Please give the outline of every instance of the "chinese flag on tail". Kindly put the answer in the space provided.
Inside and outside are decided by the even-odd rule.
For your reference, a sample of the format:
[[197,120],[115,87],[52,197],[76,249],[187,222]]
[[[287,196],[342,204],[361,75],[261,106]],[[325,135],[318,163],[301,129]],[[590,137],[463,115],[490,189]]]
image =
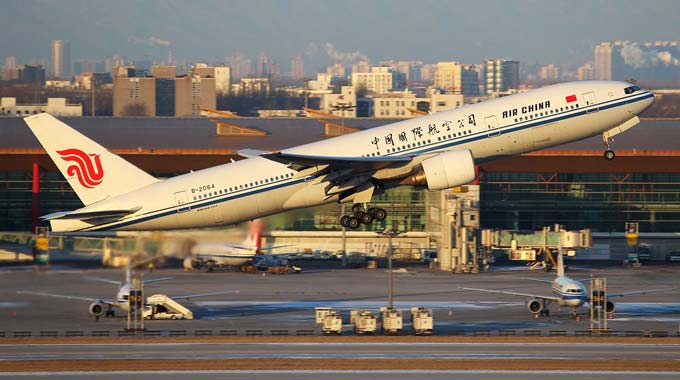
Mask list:
[[576,95],[568,95],[570,96],[566,96],[566,98],[565,98],[567,103],[573,102],[577,101],[577,99]]

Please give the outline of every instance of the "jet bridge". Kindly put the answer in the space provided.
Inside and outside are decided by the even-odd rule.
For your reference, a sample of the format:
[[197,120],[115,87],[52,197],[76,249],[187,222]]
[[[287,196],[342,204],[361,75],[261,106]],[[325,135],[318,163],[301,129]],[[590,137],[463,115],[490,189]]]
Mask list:
[[587,229],[572,231],[565,230],[559,224],[552,227],[545,227],[540,231],[512,230],[482,229],[481,234],[481,246],[487,250],[501,250],[507,253],[510,260],[517,261],[528,261],[534,266],[541,264],[546,268],[557,265],[551,253],[561,247],[566,256],[575,256],[577,248],[590,248],[592,244],[591,230]]
[[168,296],[163,294],[155,294],[147,298],[147,304],[144,309],[143,314],[143,318],[148,319],[193,319],[193,312]]

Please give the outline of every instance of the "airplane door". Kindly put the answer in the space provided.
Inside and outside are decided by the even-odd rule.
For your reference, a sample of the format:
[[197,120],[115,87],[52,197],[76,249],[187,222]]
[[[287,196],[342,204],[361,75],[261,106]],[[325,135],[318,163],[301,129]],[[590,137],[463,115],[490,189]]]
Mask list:
[[[597,104],[596,99],[594,92],[587,92],[589,93],[584,93],[583,96],[585,102],[585,106],[588,107],[592,107],[592,106]],[[587,113],[591,113],[599,111],[599,107],[594,107],[592,108],[587,108]]]
[[186,191],[179,191],[181,192],[176,192],[174,193],[175,205],[179,206],[178,211],[178,213],[181,213],[186,212],[191,210],[191,207],[187,204],[188,200]]
[[495,116],[490,116],[485,118],[485,124],[487,127],[487,132],[489,137],[497,136],[500,135],[500,131],[498,128],[498,124],[496,116],[494,115]]

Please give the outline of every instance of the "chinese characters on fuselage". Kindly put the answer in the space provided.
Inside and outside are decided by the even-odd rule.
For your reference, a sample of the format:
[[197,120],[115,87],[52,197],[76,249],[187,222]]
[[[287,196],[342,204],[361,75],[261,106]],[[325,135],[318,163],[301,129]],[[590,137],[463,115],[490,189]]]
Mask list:
[[437,136],[441,134],[446,134],[453,131],[455,132],[461,129],[476,125],[476,119],[474,114],[469,114],[468,116],[460,118],[454,122],[453,120],[446,120],[440,123],[429,123],[425,126],[420,126],[414,127],[407,131],[399,132],[395,139],[393,132],[380,137],[374,135],[370,142],[375,146],[376,150],[380,150],[381,146],[386,147],[395,146],[400,143],[407,144],[411,142],[415,142],[426,139],[429,136]]

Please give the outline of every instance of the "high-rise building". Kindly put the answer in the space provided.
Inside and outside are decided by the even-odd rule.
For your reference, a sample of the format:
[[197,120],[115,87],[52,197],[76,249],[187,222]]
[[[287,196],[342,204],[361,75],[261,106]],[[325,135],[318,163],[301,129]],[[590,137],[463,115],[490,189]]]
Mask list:
[[538,71],[538,79],[545,81],[551,81],[558,80],[560,72],[558,67],[552,64],[548,64],[550,65],[540,67]]
[[194,116],[200,116],[202,108],[216,109],[215,78],[204,78],[198,75],[175,78],[175,117]]
[[601,43],[595,47],[594,51],[595,73],[595,79],[600,80],[612,80],[611,64],[612,65],[611,57],[612,59],[612,45],[609,43]]
[[486,94],[491,94],[495,92],[505,92],[512,89],[519,89],[519,61],[511,60],[498,59],[496,60],[485,60],[485,86]]
[[354,73],[366,73],[370,72],[370,63],[367,61],[358,61],[360,62],[353,63],[351,67],[351,72]]
[[9,81],[18,79],[17,62],[16,57],[12,56],[8,56],[5,58],[5,62],[2,69],[2,74],[0,79],[4,81]]
[[586,63],[578,68],[577,71],[577,80],[583,81],[584,80],[591,80],[595,79],[595,70],[592,64],[590,63]]
[[132,116],[143,116],[152,117],[156,115],[156,78],[150,77],[137,77],[134,68],[118,66],[114,70],[113,87],[113,114],[115,117]]
[[195,65],[192,69],[191,73],[196,76],[196,75],[205,78],[215,78],[215,91],[224,94],[229,93],[230,89],[231,77],[231,68],[224,66],[217,66],[215,67],[200,63]]
[[452,61],[446,62],[437,62],[434,75],[434,86],[442,91],[446,94],[463,94],[469,96],[475,96],[479,95],[478,74],[473,65],[463,65],[458,62]]
[[302,58],[301,55],[298,55],[292,60],[291,65],[291,78],[294,80],[299,80],[305,77],[304,69],[304,63]]
[[68,79],[71,75],[71,67],[70,46],[69,42],[62,40],[52,40],[50,44],[50,77],[55,78]]
[[393,76],[390,67],[381,67],[377,66],[371,68],[371,73],[351,73],[351,83],[356,92],[361,87],[365,88],[368,92],[379,93],[385,93],[391,90],[393,85]]

